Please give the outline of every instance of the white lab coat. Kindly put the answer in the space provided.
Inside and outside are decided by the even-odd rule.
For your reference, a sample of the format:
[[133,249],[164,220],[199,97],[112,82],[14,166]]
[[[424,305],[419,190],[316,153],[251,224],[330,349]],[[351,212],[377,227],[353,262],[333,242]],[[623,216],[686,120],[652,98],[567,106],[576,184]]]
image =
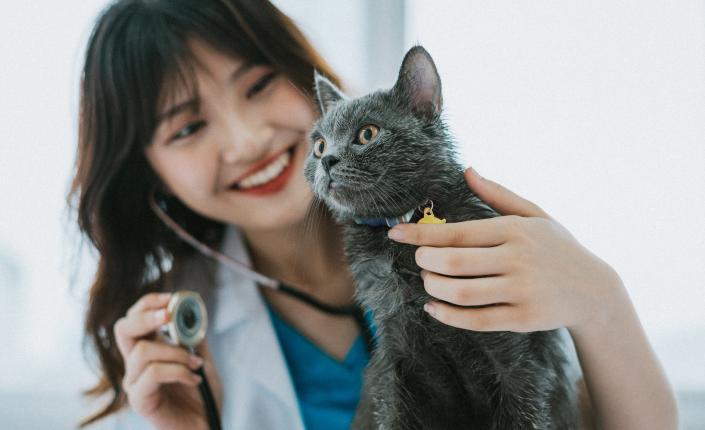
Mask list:
[[[298,406],[295,392],[284,357],[262,296],[253,281],[220,264],[216,274],[216,282],[213,297],[206,294],[202,273],[196,270],[194,276],[184,278],[178,288],[200,291],[206,302],[209,314],[208,340],[222,383],[224,394],[221,415],[223,429],[262,430],[305,430]],[[233,227],[228,227],[225,234],[222,250],[227,255],[249,264],[250,259],[239,231]],[[130,409],[126,408],[114,417],[117,429],[143,430],[151,428],[148,422]]]
[[[209,315],[208,341],[218,370],[222,380],[224,395],[221,416],[224,429],[263,430],[305,430],[292,381],[266,306],[258,289],[253,281],[220,264],[216,274],[214,294],[209,296],[201,273],[194,269],[182,280],[179,289],[187,289],[201,292],[207,304]],[[249,264],[250,259],[239,231],[234,227],[228,227],[225,234],[222,250],[227,255]],[[147,421],[127,407],[112,417],[118,429],[142,430],[151,428]],[[582,376],[573,344],[567,330],[561,329],[567,354],[571,361],[570,375],[574,381]]]

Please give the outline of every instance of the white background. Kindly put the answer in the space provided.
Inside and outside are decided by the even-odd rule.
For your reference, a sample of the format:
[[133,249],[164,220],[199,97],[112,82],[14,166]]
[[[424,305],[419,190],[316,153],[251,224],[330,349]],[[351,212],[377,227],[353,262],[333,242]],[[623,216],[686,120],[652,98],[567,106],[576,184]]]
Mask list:
[[[398,65],[405,49],[418,41],[433,55],[442,79],[448,120],[468,165],[538,204],[568,228],[586,247],[613,266],[624,280],[644,326],[676,390],[705,390],[705,79],[705,3],[701,1],[535,1],[529,2],[407,1],[402,16],[375,16],[374,21],[404,26],[403,44],[387,58],[367,58],[372,42],[363,36],[373,1],[276,1],[299,23],[355,94],[396,78],[396,70],[369,72],[376,60]],[[78,80],[84,46],[93,20],[105,1],[34,1],[3,8],[0,18],[0,131],[0,323],[5,330],[0,366],[0,424],[7,424],[18,412],[7,399],[48,399],[36,414],[56,427],[71,427],[77,407],[63,404],[94,381],[79,351],[84,297],[93,270],[91,257],[85,257],[71,294],[69,284],[76,237],[66,230],[63,209],[75,152]]]
[[412,1],[408,21],[408,42],[420,41],[435,58],[443,83],[448,116],[467,161],[483,174],[533,201],[566,226],[583,245],[614,267],[623,279],[644,326],[675,385],[681,389],[705,389],[705,179],[705,3],[698,1],[613,1],[451,2],[436,2]]

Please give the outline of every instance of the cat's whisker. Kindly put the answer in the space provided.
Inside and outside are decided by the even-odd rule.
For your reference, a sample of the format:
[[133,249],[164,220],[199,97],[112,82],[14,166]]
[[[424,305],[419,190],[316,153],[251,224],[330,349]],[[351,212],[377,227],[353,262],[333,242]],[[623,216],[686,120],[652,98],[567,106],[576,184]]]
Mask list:
[[419,196],[415,195],[409,190],[405,188],[398,185],[392,183],[391,186],[396,194],[400,195],[404,198],[409,200],[412,205],[417,206],[419,201],[425,197],[423,196]]
[[[302,234],[305,237],[312,236],[313,240],[318,241],[319,239],[318,232],[319,234],[318,221],[322,202],[315,195],[308,205],[303,221],[303,225],[300,227],[293,227],[287,230],[286,234],[293,240],[297,240],[298,238],[296,234],[299,229],[298,233]],[[306,274],[299,272],[294,274],[299,278]],[[300,271],[304,269],[299,269],[300,265],[294,265],[296,271]]]
[[404,199],[408,199],[411,203],[414,201],[413,197],[408,191],[396,186],[393,184],[389,184],[392,189],[388,191],[387,189],[381,188],[377,189],[385,195],[386,199],[390,204],[394,206],[399,215],[406,213],[409,209],[408,207],[406,208],[400,206],[395,198],[395,197],[400,196]]
[[[363,207],[368,208],[373,205],[375,211],[377,211],[381,216],[382,214],[380,210],[380,209],[376,204],[373,198],[369,198],[369,196],[366,197],[364,193],[363,194],[364,189],[355,188],[354,191],[358,194],[360,195],[360,200],[364,203]],[[368,204],[368,200],[370,203],[372,204]]]
[[[384,216],[384,214],[381,208],[378,206],[373,198],[369,198],[369,200],[372,204],[373,205],[375,210],[379,215],[380,216]],[[363,191],[359,191],[360,194],[363,195],[362,192]]]

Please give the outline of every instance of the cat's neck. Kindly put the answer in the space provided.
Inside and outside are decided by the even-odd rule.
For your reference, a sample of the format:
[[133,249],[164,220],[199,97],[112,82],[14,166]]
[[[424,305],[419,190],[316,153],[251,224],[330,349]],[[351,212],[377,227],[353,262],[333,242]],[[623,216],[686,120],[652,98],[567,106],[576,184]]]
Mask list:
[[435,178],[430,179],[431,183],[427,190],[426,198],[433,203],[434,211],[443,214],[443,210],[450,210],[453,206],[457,205],[458,200],[468,196],[472,194],[465,180],[462,167],[458,165],[452,165],[447,172],[443,172],[443,174],[435,175]]

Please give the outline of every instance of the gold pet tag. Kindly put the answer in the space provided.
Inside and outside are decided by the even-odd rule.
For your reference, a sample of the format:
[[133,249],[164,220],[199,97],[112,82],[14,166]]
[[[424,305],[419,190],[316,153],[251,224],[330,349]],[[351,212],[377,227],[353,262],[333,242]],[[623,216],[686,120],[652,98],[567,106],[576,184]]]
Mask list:
[[422,224],[445,224],[447,220],[443,219],[440,219],[434,216],[432,209],[432,207],[428,207],[424,208],[424,214],[423,218],[418,221],[417,223]]

